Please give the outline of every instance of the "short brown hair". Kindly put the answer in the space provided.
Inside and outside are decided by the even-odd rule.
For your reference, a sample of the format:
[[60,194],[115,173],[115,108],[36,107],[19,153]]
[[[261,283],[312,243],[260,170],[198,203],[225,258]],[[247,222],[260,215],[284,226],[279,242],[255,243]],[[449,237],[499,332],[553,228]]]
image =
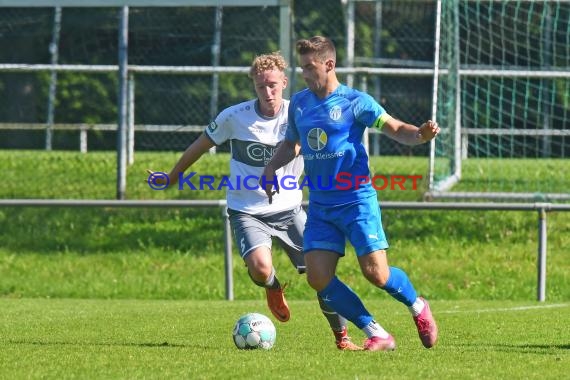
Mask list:
[[323,62],[328,59],[333,59],[336,63],[336,49],[334,43],[329,38],[321,36],[315,36],[308,39],[302,39],[297,41],[296,45],[296,49],[298,54],[303,55],[311,53],[314,53],[316,58],[320,59],[322,63]]
[[271,70],[278,70],[284,72],[288,65],[283,56],[278,52],[272,52],[274,53],[260,55],[255,58],[252,63],[249,72],[249,77],[251,78],[255,75]]

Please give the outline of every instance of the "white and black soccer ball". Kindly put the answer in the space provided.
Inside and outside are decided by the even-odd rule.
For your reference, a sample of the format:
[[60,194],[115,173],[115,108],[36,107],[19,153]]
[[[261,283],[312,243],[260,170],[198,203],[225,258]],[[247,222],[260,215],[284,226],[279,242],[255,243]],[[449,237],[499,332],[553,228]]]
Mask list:
[[255,313],[249,313],[240,317],[235,324],[233,330],[233,340],[237,348],[242,349],[257,349],[259,348],[267,350],[271,349],[275,343],[276,339],[276,330],[274,325],[270,319],[263,314]]

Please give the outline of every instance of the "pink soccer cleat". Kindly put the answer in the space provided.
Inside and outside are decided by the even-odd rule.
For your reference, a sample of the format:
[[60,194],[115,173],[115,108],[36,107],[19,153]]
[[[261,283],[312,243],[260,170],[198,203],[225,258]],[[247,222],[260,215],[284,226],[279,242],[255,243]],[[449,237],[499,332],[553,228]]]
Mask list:
[[392,351],[396,349],[396,344],[394,339],[390,334],[387,338],[383,338],[376,336],[371,337],[365,340],[364,345],[364,350],[371,351]]
[[422,297],[419,298],[423,300],[425,305],[421,313],[417,316],[413,318],[417,328],[420,339],[424,347],[429,348],[433,347],[436,343],[438,336],[438,330],[437,326],[430,309],[428,302]]

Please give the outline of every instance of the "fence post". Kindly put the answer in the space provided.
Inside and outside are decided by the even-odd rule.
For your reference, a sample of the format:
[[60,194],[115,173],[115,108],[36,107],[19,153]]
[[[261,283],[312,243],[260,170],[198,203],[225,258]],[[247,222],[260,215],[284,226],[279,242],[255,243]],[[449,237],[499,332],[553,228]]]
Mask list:
[[233,288],[233,272],[232,249],[232,235],[231,228],[227,211],[227,205],[221,208],[222,212],[222,216],[224,221],[224,237],[225,245],[224,243],[225,259],[224,261],[225,265],[225,285],[226,299],[230,301],[234,299]]
[[537,300],[540,302],[544,302],[546,297],[545,298],[546,280],[546,254],[547,240],[546,217],[546,211],[544,207],[541,207],[538,211],[538,217],[539,215],[538,224],[538,231],[539,235],[538,238],[539,242],[538,249],[538,261],[537,265],[538,269],[538,277]]
[[123,6],[120,13],[119,32],[119,52],[118,56],[119,64],[119,74],[118,116],[117,137],[117,193],[116,198],[119,200],[124,200],[126,195],[127,149],[126,145],[127,141],[128,106],[127,102],[128,98],[128,28],[129,6]]
[[129,72],[128,77],[127,110],[128,108],[127,117],[127,165],[131,166],[134,162],[135,126],[135,89],[134,74]]
[[88,149],[88,126],[85,124],[81,124],[80,127],[79,136],[80,136],[79,140],[80,152],[83,153],[87,153]]
[[[47,122],[45,146],[46,150],[51,151],[52,149],[53,131],[54,123],[55,103],[58,72],[52,69],[50,75],[50,80],[48,96],[48,107]],[[49,46],[49,50],[51,57],[51,64],[55,66],[58,62],[59,41],[60,37],[62,14],[62,8],[58,6],[54,8],[54,23],[52,33],[52,39]]]

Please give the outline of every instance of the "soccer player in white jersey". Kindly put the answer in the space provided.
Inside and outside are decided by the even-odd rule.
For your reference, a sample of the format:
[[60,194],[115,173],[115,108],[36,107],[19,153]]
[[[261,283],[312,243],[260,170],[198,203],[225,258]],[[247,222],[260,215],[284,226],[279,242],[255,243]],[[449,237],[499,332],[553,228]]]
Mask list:
[[415,323],[422,343],[427,348],[434,347],[438,334],[437,326],[427,301],[418,295],[406,273],[401,269],[388,265],[387,254],[388,243],[382,227],[381,216],[376,193],[370,182],[368,156],[362,142],[363,133],[367,127],[377,128],[394,140],[409,145],[424,143],[434,138],[439,132],[438,124],[430,120],[418,127],[394,119],[369,95],[341,84],[335,74],[336,52],[333,42],[326,37],[317,36],[299,41],[296,46],[304,79],[308,87],[292,96],[289,109],[289,121],[285,139],[264,170],[266,195],[271,203],[274,191],[273,182],[280,174],[277,169],[295,159],[300,149],[304,158],[305,176],[303,183],[308,183],[309,193],[308,217],[304,234],[304,248],[308,282],[326,303],[361,329],[368,337],[364,344],[364,350],[377,351],[393,350],[396,346],[394,338],[376,322],[355,293],[335,275],[338,261],[344,255],[346,238],[355,249],[362,274],[372,283],[408,307]]
[[[277,277],[272,261],[272,239],[276,238],[288,255],[290,260],[300,274],[305,272],[304,258],[302,253],[303,233],[306,215],[301,206],[302,191],[297,187],[276,194],[269,205],[264,190],[258,184],[258,180],[277,146],[284,139],[287,126],[289,101],[283,98],[283,91],[289,83],[285,71],[287,63],[279,53],[259,55],[253,60],[249,74],[254,86],[257,98],[224,109],[207,127],[202,135],[188,147],[168,175],[170,188],[178,182],[180,174],[184,172],[212,147],[229,141],[231,148],[230,173],[230,184],[227,188],[227,204],[230,221],[237,245],[253,282],[259,286],[265,288],[268,306],[275,318],[282,322],[289,321],[290,311],[284,296],[284,289]],[[346,321],[318,296],[321,309],[334,333],[337,347],[342,350],[358,350],[362,348],[351,342],[347,334]],[[293,160],[278,171],[279,176],[290,176],[297,182],[303,169],[303,162],[300,157]],[[149,170],[151,178],[154,172]]]

